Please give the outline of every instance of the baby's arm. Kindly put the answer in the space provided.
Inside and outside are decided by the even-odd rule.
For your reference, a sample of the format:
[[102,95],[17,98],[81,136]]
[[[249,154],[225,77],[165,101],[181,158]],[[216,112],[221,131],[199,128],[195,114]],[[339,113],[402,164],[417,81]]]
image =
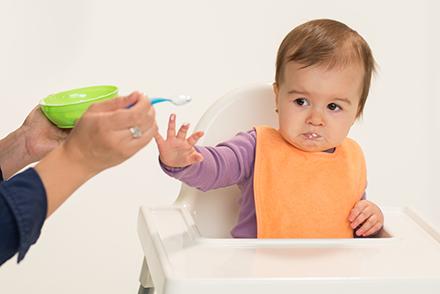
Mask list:
[[[254,160],[255,148],[255,131],[248,133],[241,133],[230,140],[213,147],[194,147],[196,141],[202,136],[195,133],[185,140],[188,125],[182,125],[176,137],[175,132],[175,117],[173,114],[170,118],[166,141],[161,137],[156,139],[159,148],[161,167],[167,174],[184,182],[188,185],[204,191],[232,185],[239,183],[251,175]],[[197,137],[191,141],[189,140],[195,136]]]

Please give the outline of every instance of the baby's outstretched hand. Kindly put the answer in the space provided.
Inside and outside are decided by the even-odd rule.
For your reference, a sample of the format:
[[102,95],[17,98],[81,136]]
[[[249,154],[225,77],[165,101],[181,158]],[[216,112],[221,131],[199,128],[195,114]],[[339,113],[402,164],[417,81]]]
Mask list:
[[376,233],[382,228],[384,221],[384,217],[379,207],[375,204],[367,200],[360,200],[354,207],[351,211],[349,216],[349,220],[353,229],[357,229],[355,232],[357,236],[361,236],[365,237]]
[[162,163],[170,167],[184,167],[202,161],[204,157],[193,147],[203,135],[203,131],[199,131],[186,138],[187,132],[189,128],[189,124],[182,124],[176,136],[176,115],[171,113],[169,120],[166,141],[158,132],[155,138],[159,150],[160,156],[159,156]]

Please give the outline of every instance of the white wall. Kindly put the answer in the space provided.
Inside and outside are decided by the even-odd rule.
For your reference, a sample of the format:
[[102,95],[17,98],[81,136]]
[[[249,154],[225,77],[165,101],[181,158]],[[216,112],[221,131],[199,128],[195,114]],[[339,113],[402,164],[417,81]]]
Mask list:
[[[260,1],[215,1],[189,0],[185,1],[33,0],[0,0],[0,33],[1,137],[16,128],[39,99],[50,93],[71,88],[105,83],[118,85],[123,93],[136,89],[155,95],[189,94],[194,98],[190,106],[177,109],[168,105],[157,106],[158,121],[162,131],[166,126],[166,119],[171,111],[177,112],[179,121],[196,122],[215,99],[232,89],[249,83],[273,80],[276,50],[284,35],[297,25],[312,18],[335,18],[353,27],[367,39],[380,66],[366,107],[364,119],[352,131],[352,136],[359,140],[367,157],[369,178],[368,197],[383,205],[411,205],[421,209],[431,221],[440,226],[437,174],[440,120],[434,117],[440,113],[439,94],[439,21],[434,19],[440,7],[432,1]],[[179,184],[161,173],[158,167],[156,150],[153,144],[117,168],[104,172],[85,185],[47,222],[37,245],[33,246],[25,261],[18,266],[12,260],[0,268],[0,293],[97,293],[136,293],[142,254],[136,231],[136,220],[139,206],[148,203],[164,204],[172,202],[178,191]]]
[[426,218],[439,228],[440,226],[440,199],[439,195],[440,163],[440,96],[440,58],[439,54],[440,50],[440,33],[439,35],[440,21],[438,14],[440,11],[440,4],[436,1],[430,1],[428,7],[429,12],[428,21],[428,26],[427,31],[429,36],[428,40],[429,48],[429,72],[428,76],[429,84],[429,93],[427,104],[429,109],[427,115],[429,118],[428,137],[430,149],[429,153],[431,156],[430,160],[429,191],[429,195],[426,197],[414,198],[413,201],[418,208],[426,214]]

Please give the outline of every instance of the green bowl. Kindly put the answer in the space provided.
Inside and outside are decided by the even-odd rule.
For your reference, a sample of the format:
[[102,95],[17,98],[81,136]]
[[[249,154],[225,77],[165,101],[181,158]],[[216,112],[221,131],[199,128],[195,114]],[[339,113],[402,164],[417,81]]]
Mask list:
[[113,98],[118,95],[118,89],[116,86],[108,85],[96,86],[74,89],[53,94],[48,96],[40,101],[40,107],[41,109],[48,119],[60,128],[73,128],[76,122],[88,108],[92,104],[101,101]]

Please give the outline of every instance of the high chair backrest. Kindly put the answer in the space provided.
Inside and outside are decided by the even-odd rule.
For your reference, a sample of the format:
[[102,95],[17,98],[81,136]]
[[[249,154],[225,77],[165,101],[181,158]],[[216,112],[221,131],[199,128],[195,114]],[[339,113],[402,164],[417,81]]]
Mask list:
[[[275,109],[275,100],[271,83],[265,83],[248,86],[238,89],[227,94],[215,102],[207,111],[203,116],[196,127],[196,130],[203,130],[205,134],[198,143],[198,145],[214,146],[223,141],[230,139],[239,132],[251,130],[254,125],[269,125],[275,127],[278,125]],[[230,187],[204,192],[194,189],[183,184],[178,198],[175,204],[184,206],[190,211],[194,218],[197,228],[203,237],[214,238],[229,238],[231,230],[237,221],[238,215],[239,203],[241,195],[237,186]]]

